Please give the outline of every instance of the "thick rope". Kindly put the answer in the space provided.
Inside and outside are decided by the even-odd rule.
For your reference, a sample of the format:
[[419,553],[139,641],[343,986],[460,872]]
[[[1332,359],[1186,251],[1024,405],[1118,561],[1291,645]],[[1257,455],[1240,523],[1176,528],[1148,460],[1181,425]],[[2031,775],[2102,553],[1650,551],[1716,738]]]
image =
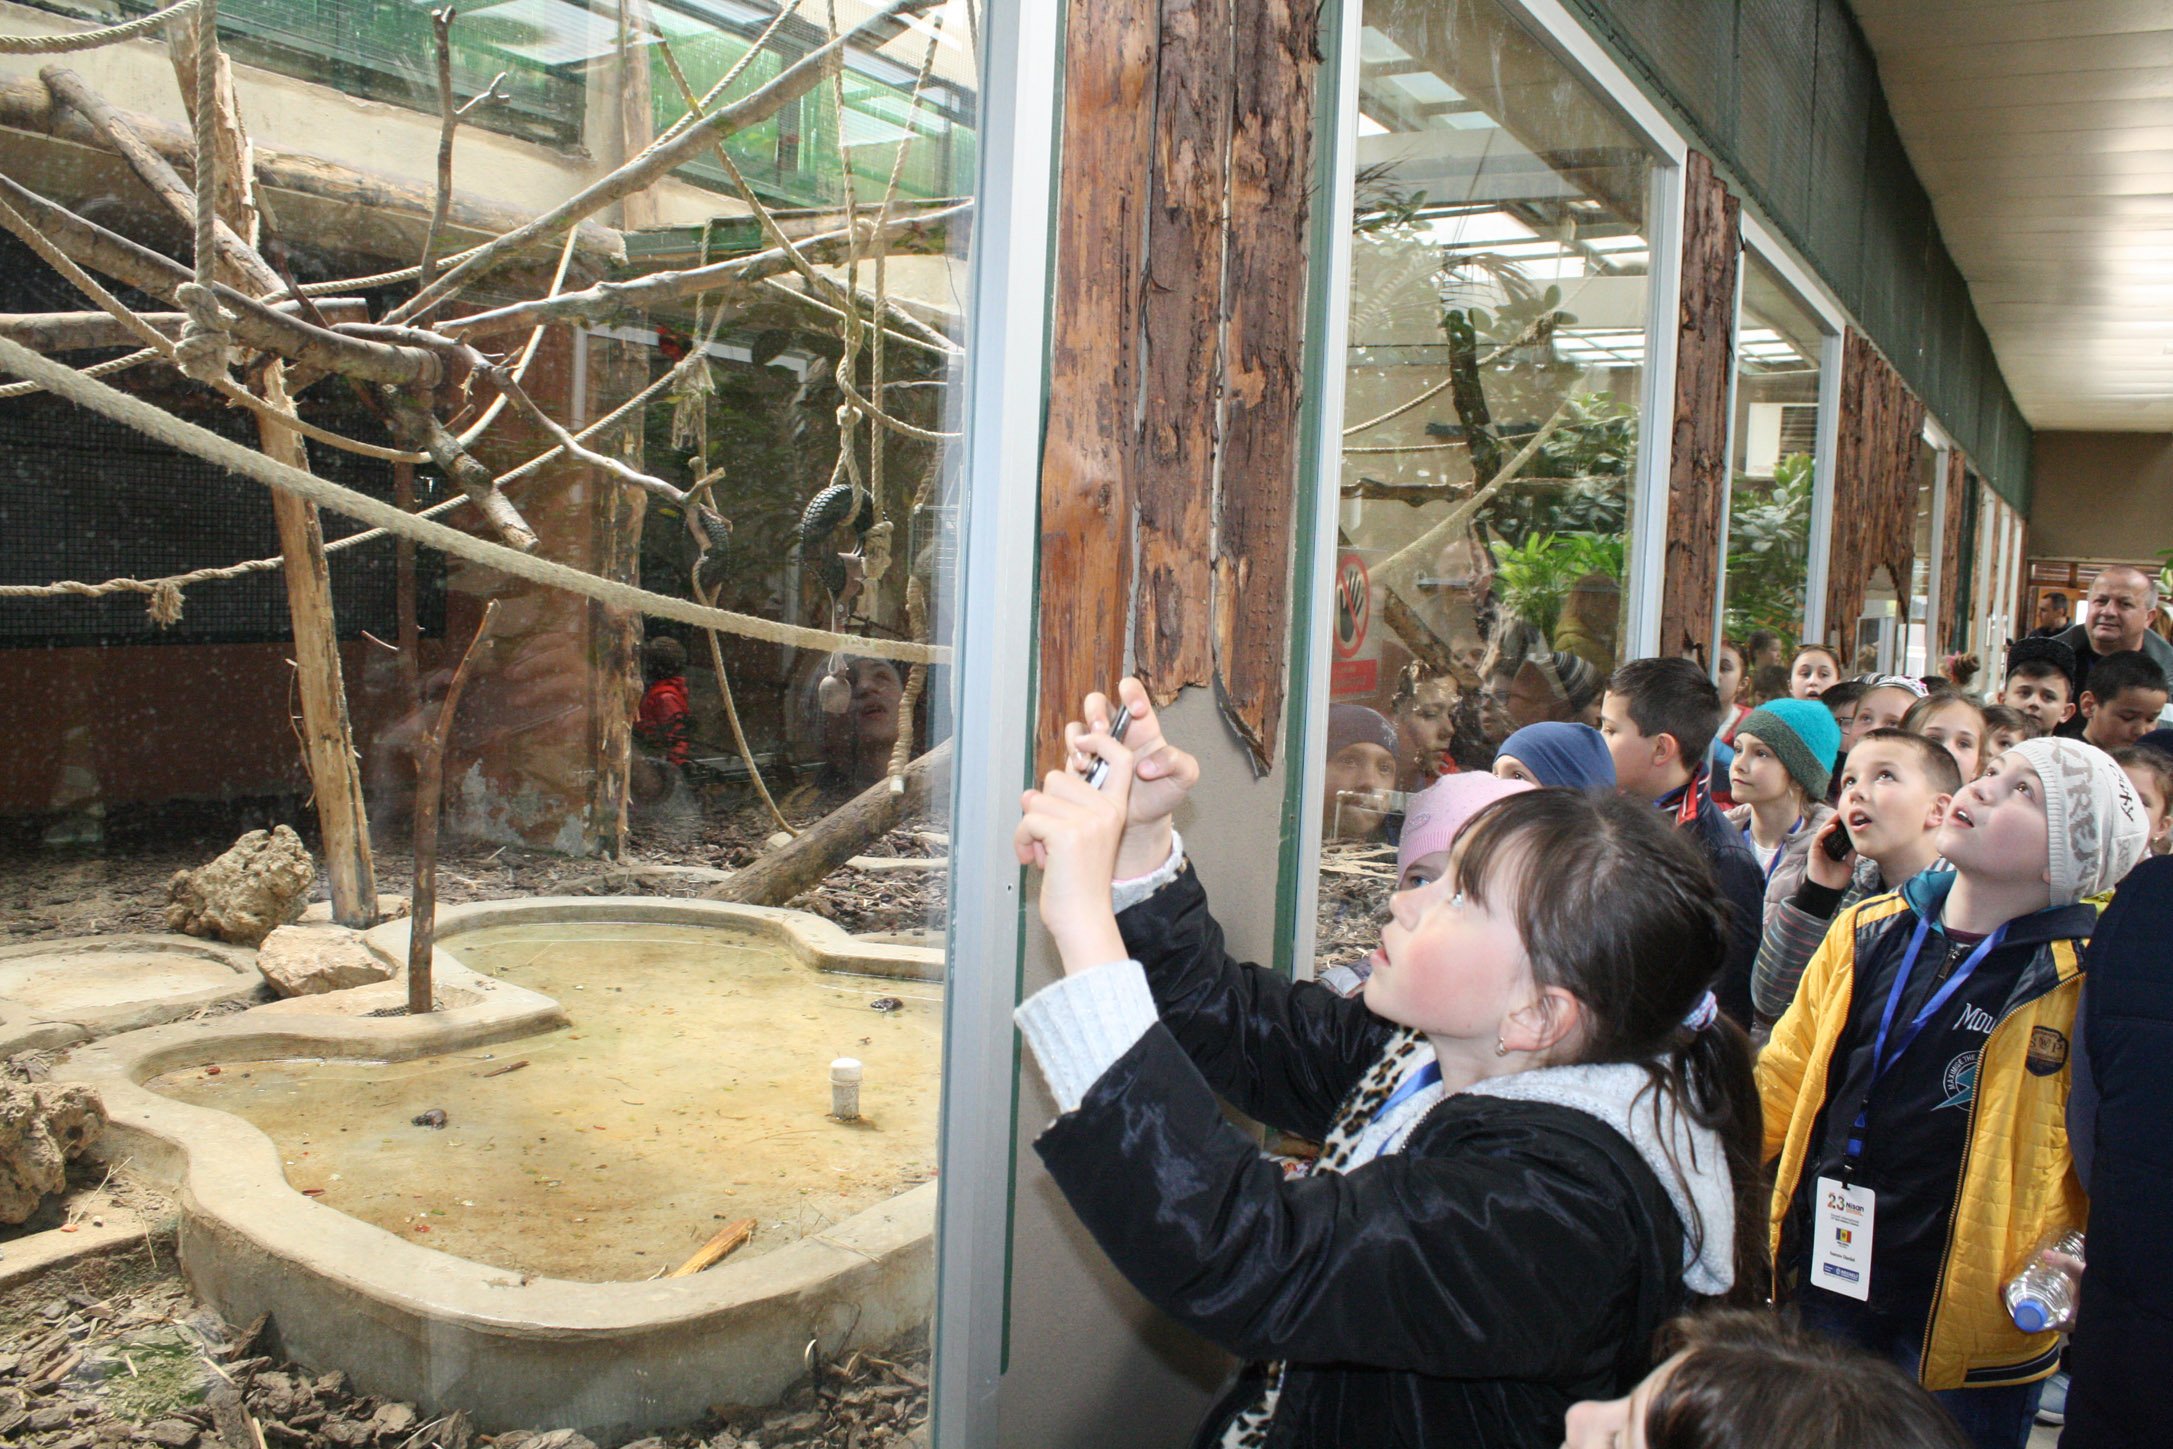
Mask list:
[[123,42],[156,29],[195,10],[203,0],[181,0],[164,9],[128,22],[90,30],[47,36],[0,35],[0,54],[48,54],[72,52],[98,48]]
[[176,289],[175,299],[188,314],[172,356],[184,375],[206,384],[226,376],[230,358],[230,339],[213,290],[216,281],[217,181],[216,171],[217,77],[216,0],[200,0],[195,18],[194,189],[195,197],[193,282]]
[[[726,716],[735,744],[759,797],[777,825],[789,835],[796,837],[800,832],[784,817],[758,767],[741,725],[722,655],[718,631],[704,628],[704,633]],[[690,571],[690,587],[698,598],[707,605],[711,601]]]
[[[163,355],[154,349],[147,347],[121,357],[98,363],[82,369],[84,376],[103,377],[134,368],[148,362],[162,360]],[[42,393],[45,389],[39,384],[24,382],[0,385],[0,401]]]
[[949,663],[951,651],[946,647],[880,640],[787,624],[705,606],[606,579],[429,521],[366,495],[282,463],[173,416],[150,404],[52,361],[8,339],[0,337],[0,369],[44,383],[52,392],[154,439],[260,483],[503,574],[587,597],[605,605],[780,644],[911,663]]

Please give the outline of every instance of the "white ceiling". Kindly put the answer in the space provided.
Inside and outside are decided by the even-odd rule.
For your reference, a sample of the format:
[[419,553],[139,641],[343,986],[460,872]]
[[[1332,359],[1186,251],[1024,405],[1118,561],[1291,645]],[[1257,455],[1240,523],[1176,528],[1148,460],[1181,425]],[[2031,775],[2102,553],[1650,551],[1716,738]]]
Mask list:
[[2173,0],[1851,0],[1878,59],[1882,83],[1911,160],[1930,194],[1944,239],[1967,281],[2008,383],[2030,424],[2041,429],[2173,431]]

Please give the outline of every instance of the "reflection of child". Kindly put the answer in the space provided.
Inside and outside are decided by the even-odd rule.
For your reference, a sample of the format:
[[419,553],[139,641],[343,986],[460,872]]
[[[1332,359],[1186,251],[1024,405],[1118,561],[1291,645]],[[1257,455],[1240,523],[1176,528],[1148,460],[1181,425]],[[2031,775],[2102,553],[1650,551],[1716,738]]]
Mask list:
[[634,730],[636,740],[651,757],[682,768],[689,761],[691,712],[685,676],[686,656],[683,645],[675,638],[661,636],[647,641],[643,650],[644,670],[648,683],[638,709]]
[[1324,838],[1368,839],[1378,831],[1389,809],[1388,795],[1396,788],[1398,731],[1377,711],[1354,704],[1334,704],[1330,712],[1322,828]]
[[1930,1389],[1978,1444],[2023,1445],[2043,1378],[2058,1366],[2059,1334],[2022,1332],[2003,1311],[2000,1284],[2048,1233],[2081,1226],[2088,1208],[2073,1168],[2065,1127],[2083,945],[2097,919],[2082,898],[2120,880],[2142,856],[2147,830],[2133,789],[2108,756],[2074,741],[2024,741],[1954,797],[1936,841],[1953,870],[1917,875],[1898,893],[1865,901],[1836,920],[1757,1064],[1765,1102],[1765,1153],[1778,1164],[1771,1206],[1777,1276],[1811,1328],[1892,1358]]
[[1424,675],[1421,665],[1414,663],[1401,672],[1392,704],[1399,737],[1399,789],[1422,790],[1433,780],[1458,768],[1451,751],[1455,736],[1461,691],[1453,674]]
[[[1743,1150],[1756,1118],[1745,1037],[1717,1015],[1704,984],[1718,969],[1724,935],[1709,876],[1695,850],[1644,806],[1591,792],[1527,791],[1487,807],[1461,831],[1444,878],[1397,896],[1361,1002],[1232,959],[1168,819],[1199,767],[1164,740],[1142,690],[1126,681],[1135,750],[1108,739],[1108,702],[1092,696],[1066,744],[1113,767],[1099,792],[1065,770],[1028,795],[1015,841],[1022,861],[1044,867],[1039,907],[1067,975],[1017,1012],[1061,1114],[1035,1144],[1055,1183],[1118,1269],[1161,1310],[1238,1355],[1281,1362],[1245,1372],[1196,1443],[1555,1445],[1570,1401],[1623,1393],[1647,1371],[1651,1333],[1693,1295],[1761,1296],[1756,1182]],[[1324,1143],[1314,1171],[1292,1180],[1224,1116],[1217,1094],[1258,1121]],[[1111,874],[1158,856],[1162,864],[1122,886],[1123,913],[1113,913]]]

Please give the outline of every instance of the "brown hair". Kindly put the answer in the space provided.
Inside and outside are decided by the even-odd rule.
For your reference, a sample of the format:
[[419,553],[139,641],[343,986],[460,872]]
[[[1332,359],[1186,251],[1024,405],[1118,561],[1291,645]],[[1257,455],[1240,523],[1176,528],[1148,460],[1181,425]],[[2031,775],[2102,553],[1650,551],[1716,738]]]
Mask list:
[[[1503,893],[1538,984],[1565,989],[1581,1003],[1584,1023],[1575,1063],[1639,1063],[1651,1075],[1656,1126],[1664,1099],[1687,1119],[1716,1133],[1724,1147],[1735,1205],[1734,1280],[1726,1301],[1747,1304],[1763,1300],[1768,1283],[1766,1200],[1759,1160],[1764,1130],[1749,1041],[1740,1027],[1723,1017],[1695,1032],[1684,1025],[1719,976],[1728,940],[1725,911],[1701,850],[1648,805],[1610,792],[1538,790],[1507,797],[1476,814],[1457,837],[1454,868],[1458,889],[1483,906],[1489,893]],[[1702,1245],[1704,1223],[1684,1222],[1693,1244]]]
[[1676,1320],[1661,1331],[1663,1355],[1683,1354],[1682,1359],[1652,1395],[1645,1413],[1644,1434],[1650,1449],[1763,1449],[1780,1444],[1792,1449],[1968,1449],[1971,1443],[1930,1394],[1889,1361],[1812,1333],[1769,1312],[1722,1310]]
[[2113,761],[2125,770],[2136,770],[2150,775],[2157,783],[2162,800],[2173,801],[2173,757],[2155,749],[2140,745],[2130,745],[2112,753]]
[[1865,732],[1855,742],[1852,754],[1871,743],[1898,743],[1916,755],[1937,793],[1951,795],[1959,792],[1963,785],[1958,762],[1943,746],[1921,735],[1902,728],[1884,728]]
[[1836,676],[1846,676],[1847,670],[1840,655],[1836,649],[1825,644],[1813,643],[1805,643],[1796,650],[1790,661],[1789,669],[1792,675],[1795,664],[1808,654],[1815,653],[1824,654],[1834,663]]
[[2023,730],[2023,738],[2037,738],[2041,732],[2034,718],[2006,705],[1994,703],[1982,707],[1987,738],[1993,733],[2009,730]]

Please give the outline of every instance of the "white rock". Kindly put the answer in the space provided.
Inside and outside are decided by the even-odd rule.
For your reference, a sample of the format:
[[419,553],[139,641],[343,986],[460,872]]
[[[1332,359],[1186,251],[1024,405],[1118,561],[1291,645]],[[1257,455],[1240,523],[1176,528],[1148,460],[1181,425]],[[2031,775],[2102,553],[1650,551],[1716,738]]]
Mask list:
[[358,932],[336,925],[283,925],[267,936],[259,947],[256,964],[275,992],[284,997],[334,992],[390,979],[395,971],[368,951]]

